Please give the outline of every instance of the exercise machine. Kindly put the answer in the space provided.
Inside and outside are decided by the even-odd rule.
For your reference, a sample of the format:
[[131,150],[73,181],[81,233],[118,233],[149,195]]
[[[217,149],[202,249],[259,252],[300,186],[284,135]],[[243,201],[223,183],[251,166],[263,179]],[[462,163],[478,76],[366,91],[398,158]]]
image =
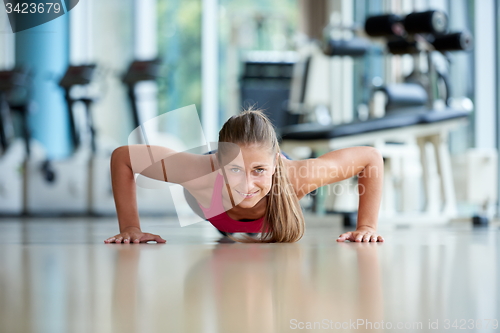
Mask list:
[[[156,109],[148,115],[140,107],[141,93],[137,90],[142,83],[153,83],[160,79],[161,61],[158,59],[150,60],[135,60],[131,62],[128,68],[121,78],[127,90],[127,94],[130,104],[132,121],[134,129],[129,137],[129,144],[135,144],[158,145],[168,147],[178,151],[185,151],[185,145],[175,136],[160,132],[161,120],[161,116],[157,118]],[[172,215],[176,212],[172,197],[170,190],[170,184],[150,179],[142,175],[136,174],[137,191],[137,198],[139,213],[149,215]],[[150,89],[149,94],[156,93],[156,89]]]
[[[463,31],[448,33],[448,18],[444,12],[435,10],[410,13],[404,17],[393,14],[380,15],[368,17],[365,22],[365,31],[370,37],[384,38],[388,53],[394,55],[411,55],[413,62],[413,71],[402,79],[404,83],[388,85],[381,87],[374,92],[373,99],[379,102],[373,105],[378,109],[383,108],[387,111],[406,111],[405,107],[414,105],[423,106],[428,110],[445,109],[450,106],[450,85],[447,72],[447,68],[450,62],[450,51],[469,51],[472,47],[472,37],[469,32]],[[374,111],[372,113],[379,114],[384,112]]]
[[[465,51],[471,48],[471,36],[465,32],[447,34],[447,19],[444,13],[437,11],[428,11],[420,13],[412,13],[403,18],[395,15],[383,15],[367,18],[365,25],[366,34],[375,37],[388,36],[387,49],[392,54],[413,54],[415,58],[422,53],[427,56],[429,70],[425,71],[417,66],[420,62],[415,61],[413,73],[408,76],[405,83],[401,85],[387,85],[376,88],[372,95],[377,99],[382,112],[370,112],[371,119],[351,119],[346,122],[347,117],[339,117],[330,123],[308,122],[282,128],[281,133],[283,140],[282,148],[293,155],[295,148],[307,147],[317,155],[336,149],[359,145],[373,145],[381,151],[385,160],[385,181],[382,214],[386,217],[397,217],[392,189],[391,178],[396,172],[397,161],[403,158],[411,151],[408,147],[418,147],[421,156],[420,160],[423,173],[425,205],[422,214],[414,214],[415,220],[437,220],[446,221],[457,214],[450,159],[447,143],[448,132],[466,122],[471,110],[470,102],[462,107],[451,107],[449,99],[449,85],[444,71],[439,71],[432,57],[435,52],[445,53],[449,51]],[[302,77],[291,99],[295,110],[302,113],[311,112],[307,94],[310,90],[311,75],[311,68]],[[350,44],[342,41],[334,40],[332,36],[340,35],[326,33],[322,49],[324,54],[334,57],[348,55],[340,46]],[[340,105],[332,105],[332,112],[353,114],[353,110]],[[320,214],[325,212],[323,200],[317,202],[317,210]],[[428,146],[432,146],[435,156],[430,159]],[[359,56],[364,53],[355,51],[351,56]],[[442,200],[436,196],[440,190],[442,195]],[[437,170],[437,176],[431,175],[432,170]],[[413,188],[413,197],[419,189]],[[344,224],[353,224],[350,218]],[[404,215],[406,221],[410,221],[408,215]],[[357,42],[350,45],[363,44]],[[408,202],[408,196],[403,201]],[[436,185],[436,178],[440,181]]]
[[[93,100],[88,97],[76,98],[72,97],[72,89],[77,86],[86,87],[90,84],[95,72],[95,65],[84,65],[80,66],[70,66],[59,82],[59,86],[64,90],[64,96],[68,109],[70,132],[72,147],[71,155],[66,159],[54,160],[47,157],[45,149],[36,141],[30,141],[30,153],[27,159],[26,178],[26,212],[31,215],[49,215],[72,214],[83,215],[89,213],[90,185],[91,179],[89,173],[93,151],[95,145],[92,132],[93,128],[91,124],[82,124],[79,120],[86,117],[91,121],[90,108]],[[86,115],[75,115],[74,104],[81,101],[86,107]],[[88,125],[90,129],[90,133],[86,130]]]
[[[112,190],[110,172],[110,160],[112,152],[117,144],[98,135],[94,125],[92,107],[96,100],[96,97],[90,88],[91,83],[96,80],[99,70],[95,64],[86,64],[88,65],[70,66],[58,84],[64,89],[65,95],[65,99],[69,113],[72,140],[74,149],[78,150],[81,145],[83,149],[90,151],[90,155],[88,163],[88,197],[87,201],[88,209],[88,213],[94,215],[113,215],[115,212],[115,208]],[[77,106],[83,107],[78,110]],[[78,115],[80,121],[77,120]],[[77,124],[80,125],[78,129]]]
[[24,191],[24,177],[25,161],[30,152],[29,139],[29,131],[26,120],[29,110],[29,74],[25,69],[18,68],[8,71],[0,71],[0,171],[0,214],[5,215],[18,215],[23,213],[25,208]]

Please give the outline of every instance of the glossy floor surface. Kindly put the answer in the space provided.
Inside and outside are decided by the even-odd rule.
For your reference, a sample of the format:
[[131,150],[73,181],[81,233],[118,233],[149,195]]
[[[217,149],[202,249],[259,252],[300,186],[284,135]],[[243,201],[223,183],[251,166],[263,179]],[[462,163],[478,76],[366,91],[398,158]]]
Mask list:
[[167,240],[167,244],[104,244],[103,240],[117,232],[116,220],[110,219],[63,218],[51,219],[4,219],[0,219],[0,333],[24,332],[122,332],[259,332],[440,332],[457,331],[480,332],[500,332],[500,240],[498,223],[479,230],[466,223],[436,226],[405,227],[385,226],[380,222],[379,232],[385,239],[385,243],[337,243],[336,238],[345,230],[337,222],[317,224],[313,218],[308,218],[308,228],[303,239],[295,244],[258,244],[220,243],[218,234],[209,224],[201,223],[182,228],[173,221],[162,219],[144,219],[143,230],[161,235]]

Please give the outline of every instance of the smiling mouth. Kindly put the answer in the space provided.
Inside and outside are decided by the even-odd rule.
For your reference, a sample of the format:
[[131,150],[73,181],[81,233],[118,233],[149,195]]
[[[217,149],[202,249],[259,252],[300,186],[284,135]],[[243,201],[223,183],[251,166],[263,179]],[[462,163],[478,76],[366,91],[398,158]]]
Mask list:
[[235,190],[237,193],[246,198],[250,198],[254,196],[254,195],[258,193],[259,190],[255,191],[256,192],[244,193],[237,190]]

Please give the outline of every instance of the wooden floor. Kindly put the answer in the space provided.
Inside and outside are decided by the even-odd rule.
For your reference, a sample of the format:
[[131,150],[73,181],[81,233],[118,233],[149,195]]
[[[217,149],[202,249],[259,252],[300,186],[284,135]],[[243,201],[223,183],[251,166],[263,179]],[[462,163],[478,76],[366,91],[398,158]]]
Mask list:
[[500,240],[498,223],[487,228],[476,229],[466,223],[436,226],[405,227],[385,226],[380,222],[380,232],[385,239],[385,243],[336,243],[336,239],[344,230],[339,223],[317,224],[314,218],[308,218],[308,229],[303,239],[295,244],[237,244],[219,243],[219,234],[206,222],[182,228],[174,221],[163,218],[143,219],[143,230],[159,234],[168,240],[166,244],[104,244],[102,240],[117,233],[117,225],[115,219],[67,218],[50,218],[38,219],[2,218],[0,222],[0,333],[31,332],[67,333],[72,332],[220,332],[224,333],[255,332],[446,332],[451,331],[500,332]]

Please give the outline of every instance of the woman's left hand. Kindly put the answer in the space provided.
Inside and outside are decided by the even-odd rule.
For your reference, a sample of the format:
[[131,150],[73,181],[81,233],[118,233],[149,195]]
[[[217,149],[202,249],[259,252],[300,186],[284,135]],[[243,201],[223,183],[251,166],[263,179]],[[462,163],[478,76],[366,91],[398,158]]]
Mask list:
[[343,242],[347,240],[354,242],[384,242],[383,237],[377,234],[375,229],[367,226],[363,226],[356,228],[356,230],[351,232],[351,231],[341,234],[337,240],[337,242]]

